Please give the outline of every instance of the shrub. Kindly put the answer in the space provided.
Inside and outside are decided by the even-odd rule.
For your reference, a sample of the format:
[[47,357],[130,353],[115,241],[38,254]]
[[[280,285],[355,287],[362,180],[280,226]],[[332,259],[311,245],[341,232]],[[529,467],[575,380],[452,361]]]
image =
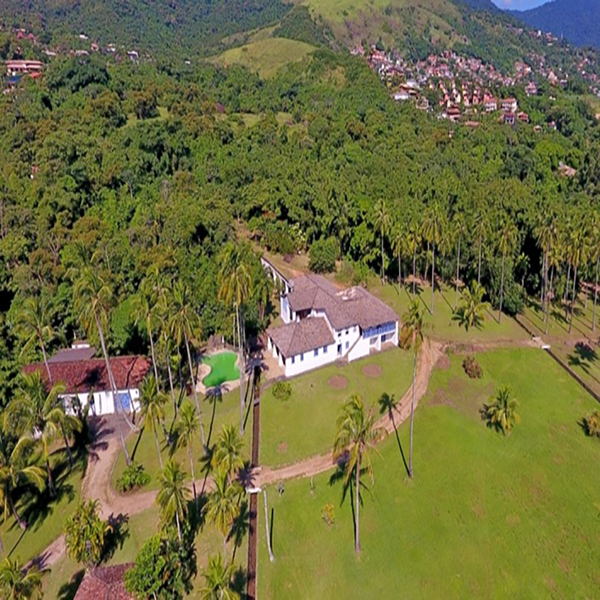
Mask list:
[[463,361],[462,365],[465,372],[470,378],[474,379],[478,379],[483,376],[483,372],[480,364],[476,361],[474,356],[470,354]]
[[595,411],[583,419],[583,425],[587,435],[592,436],[600,437],[600,411]]
[[287,401],[290,397],[292,392],[290,383],[286,381],[277,381],[273,386],[273,396],[277,399],[283,401]]
[[144,470],[144,466],[141,464],[133,463],[127,467],[118,479],[116,483],[117,490],[123,493],[142,487],[148,484],[151,478],[149,474]]
[[333,238],[316,240],[310,247],[309,254],[309,268],[316,273],[323,273],[334,272],[336,267],[335,263],[338,253],[338,246],[337,241]]
[[330,527],[335,524],[335,513],[333,504],[330,503],[323,506],[322,513],[322,518],[326,525]]

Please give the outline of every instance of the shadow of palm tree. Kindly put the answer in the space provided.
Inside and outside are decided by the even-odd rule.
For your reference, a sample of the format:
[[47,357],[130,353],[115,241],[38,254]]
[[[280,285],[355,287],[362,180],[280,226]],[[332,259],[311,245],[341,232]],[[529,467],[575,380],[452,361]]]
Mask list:
[[227,539],[229,540],[233,539],[234,545],[232,560],[234,562],[237,550],[241,546],[246,535],[248,534],[250,526],[250,513],[248,499],[243,499],[240,505],[238,514],[234,520],[232,527]]
[[211,413],[211,417],[208,434],[206,440],[207,447],[209,447],[212,436],[216,411],[216,407],[218,403],[222,403],[223,394],[229,392],[229,387],[225,384],[221,384],[208,389],[206,390],[205,400],[209,402],[212,406]]
[[74,599],[83,579],[86,571],[82,569],[74,574],[67,583],[63,584],[59,589],[58,593],[57,600],[72,600]]
[[574,352],[567,356],[569,366],[581,368],[585,373],[597,381],[599,380],[591,373],[592,364],[598,360],[598,355],[595,349],[594,349],[588,344],[584,342],[577,342],[574,347]]

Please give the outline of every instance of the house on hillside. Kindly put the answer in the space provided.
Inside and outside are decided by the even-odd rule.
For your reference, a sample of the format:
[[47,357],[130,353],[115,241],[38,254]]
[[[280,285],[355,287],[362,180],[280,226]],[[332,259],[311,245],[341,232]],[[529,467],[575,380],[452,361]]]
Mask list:
[[[78,402],[82,408],[90,404],[90,415],[101,415],[112,414],[121,410],[128,412],[140,410],[139,388],[150,368],[150,362],[143,356],[127,356],[110,358],[110,364],[117,391],[116,403],[112,391],[104,357],[95,358],[96,349],[85,342],[76,342],[71,348],[63,349],[48,360],[48,366],[53,384],[62,383],[65,387],[65,392],[61,395],[68,410],[74,411]],[[23,372],[28,373],[39,371],[44,382],[49,385],[48,372],[44,363],[34,363],[24,367]]]
[[485,111],[489,113],[491,112],[495,112],[498,108],[498,103],[496,98],[494,97],[485,95],[484,98],[484,105]]
[[393,310],[362,287],[357,286],[341,290],[320,275],[309,274],[288,281],[280,297],[280,308],[283,325],[267,329],[268,348],[284,370],[286,376],[296,375],[341,359],[352,361],[381,350],[385,345],[398,345],[399,318]]
[[16,76],[34,73],[41,72],[44,66],[43,62],[32,60],[7,60],[5,64],[7,76]]
[[506,98],[501,101],[501,106],[503,111],[508,112],[512,112],[512,113],[516,112],[518,107],[518,103],[516,99],[514,98]]

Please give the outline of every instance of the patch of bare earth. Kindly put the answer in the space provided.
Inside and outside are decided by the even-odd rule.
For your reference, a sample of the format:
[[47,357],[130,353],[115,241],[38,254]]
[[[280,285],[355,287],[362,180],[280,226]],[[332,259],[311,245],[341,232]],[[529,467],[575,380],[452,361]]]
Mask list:
[[341,375],[334,375],[328,379],[327,384],[330,388],[337,389],[346,389],[348,385],[348,381],[347,378]]
[[277,451],[282,454],[286,453],[288,448],[288,447],[287,443],[283,442],[281,442],[277,447]]
[[441,370],[445,370],[449,369],[451,365],[450,359],[447,355],[443,354],[445,355],[441,355],[436,364],[436,368],[440,369]]
[[373,364],[363,366],[362,371],[363,375],[370,378],[379,378],[382,374],[382,369],[379,365]]

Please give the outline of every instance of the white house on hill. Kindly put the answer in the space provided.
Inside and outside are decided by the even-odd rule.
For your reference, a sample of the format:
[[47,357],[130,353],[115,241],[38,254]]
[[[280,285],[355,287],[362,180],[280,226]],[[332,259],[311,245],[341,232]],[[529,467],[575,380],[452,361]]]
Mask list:
[[352,361],[380,350],[384,344],[398,345],[398,330],[399,318],[393,310],[362,287],[353,287],[341,290],[321,276],[310,274],[286,281],[285,291],[280,296],[281,314],[284,325],[267,329],[268,347],[284,369],[286,377],[296,375],[341,359]]

